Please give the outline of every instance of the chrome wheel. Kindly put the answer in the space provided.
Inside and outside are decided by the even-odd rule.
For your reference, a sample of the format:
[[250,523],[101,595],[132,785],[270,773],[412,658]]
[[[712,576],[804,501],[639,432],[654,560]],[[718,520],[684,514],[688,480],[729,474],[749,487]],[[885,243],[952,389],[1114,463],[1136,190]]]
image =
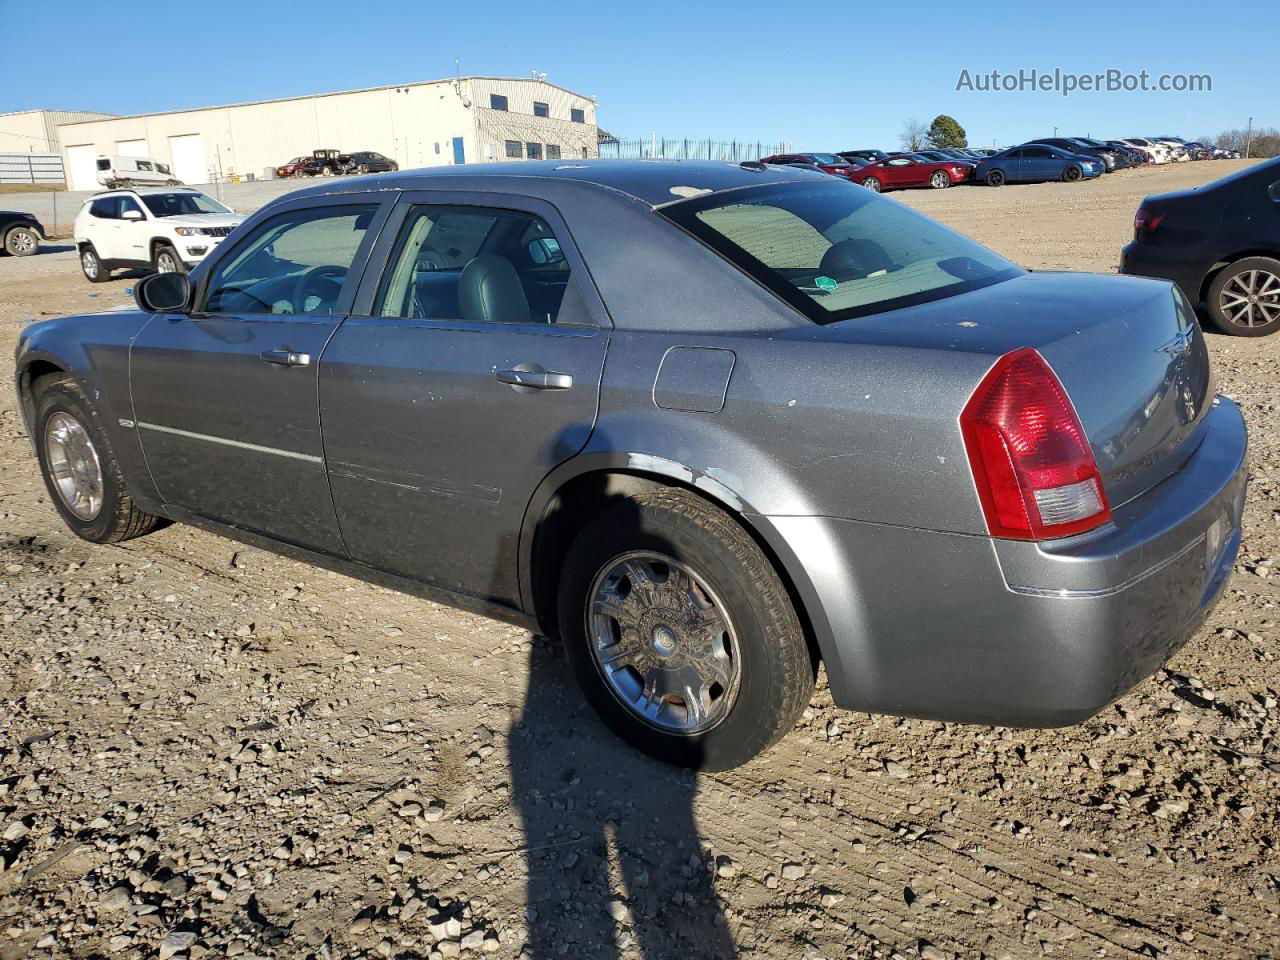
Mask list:
[[741,668],[738,641],[727,611],[708,585],[685,565],[660,553],[636,551],[611,559],[596,576],[587,595],[586,632],[596,667],[619,702],[640,719],[664,732],[691,735],[711,729],[726,717],[738,697]]
[[177,272],[178,267],[174,254],[168,250],[163,250],[157,255],[156,262],[157,273],[170,273]]
[[81,521],[91,521],[97,517],[103,506],[103,475],[98,455],[84,426],[69,414],[59,411],[50,417],[45,426],[45,449],[48,469],[54,485],[67,508]]
[[944,188],[950,185],[950,179],[946,173],[939,171],[934,174],[931,179],[931,184],[933,188],[938,189]]
[[99,273],[100,267],[98,260],[92,251],[86,250],[81,253],[82,268],[84,273],[89,279],[93,280],[97,278]]
[[1265,270],[1244,270],[1225,284],[1219,296],[1219,306],[1223,315],[1229,323],[1243,327],[1255,327],[1271,324],[1280,320],[1280,276]]
[[24,256],[34,252],[37,246],[37,240],[35,234],[25,228],[17,228],[10,233],[7,239],[7,246],[10,253],[16,256]]
[[881,188],[880,181],[874,177],[869,177],[862,183],[866,188],[874,192],[880,192]]

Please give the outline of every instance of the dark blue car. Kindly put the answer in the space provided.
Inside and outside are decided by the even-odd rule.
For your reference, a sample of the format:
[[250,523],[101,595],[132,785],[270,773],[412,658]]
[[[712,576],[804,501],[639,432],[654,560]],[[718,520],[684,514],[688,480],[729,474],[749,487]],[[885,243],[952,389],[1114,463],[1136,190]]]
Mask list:
[[1048,145],[1035,144],[1009,148],[983,160],[978,164],[973,180],[992,186],[1001,186],[1007,182],[1034,182],[1054,180],[1075,181],[1094,178],[1104,173],[1104,165],[1100,160],[1087,156],[1072,154]]

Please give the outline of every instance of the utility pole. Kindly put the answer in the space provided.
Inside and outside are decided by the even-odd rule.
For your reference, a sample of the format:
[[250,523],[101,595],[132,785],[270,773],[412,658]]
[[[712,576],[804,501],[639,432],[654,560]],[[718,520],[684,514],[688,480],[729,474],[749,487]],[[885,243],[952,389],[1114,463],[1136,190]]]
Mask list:
[[1248,159],[1250,154],[1252,117],[1249,117],[1246,134],[1245,153],[1245,159]]
[[1054,125],[1053,131],[1053,135],[1055,138],[1057,137],[1058,127]]

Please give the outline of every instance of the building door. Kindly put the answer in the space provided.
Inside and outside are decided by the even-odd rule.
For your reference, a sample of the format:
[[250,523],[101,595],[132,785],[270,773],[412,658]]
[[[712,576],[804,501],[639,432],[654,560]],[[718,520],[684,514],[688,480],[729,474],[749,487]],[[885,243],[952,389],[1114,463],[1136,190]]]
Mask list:
[[201,134],[186,135],[169,137],[169,143],[172,169],[176,178],[186,184],[203,184],[209,182]]
[[462,137],[454,137],[452,141],[453,149],[454,164],[464,164],[465,160],[464,141]]
[[97,180],[96,158],[97,154],[94,144],[67,146],[65,170],[67,189],[73,191],[89,191],[102,189]]

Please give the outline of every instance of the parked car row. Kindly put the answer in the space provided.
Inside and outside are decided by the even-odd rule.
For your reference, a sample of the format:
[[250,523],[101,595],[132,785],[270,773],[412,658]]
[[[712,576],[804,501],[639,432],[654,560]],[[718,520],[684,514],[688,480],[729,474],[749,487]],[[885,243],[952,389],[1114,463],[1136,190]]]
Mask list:
[[278,178],[353,175],[358,175],[399,170],[398,163],[375,151],[359,151],[352,153],[343,153],[335,149],[315,150],[310,156],[296,157],[277,167],[275,173]]

